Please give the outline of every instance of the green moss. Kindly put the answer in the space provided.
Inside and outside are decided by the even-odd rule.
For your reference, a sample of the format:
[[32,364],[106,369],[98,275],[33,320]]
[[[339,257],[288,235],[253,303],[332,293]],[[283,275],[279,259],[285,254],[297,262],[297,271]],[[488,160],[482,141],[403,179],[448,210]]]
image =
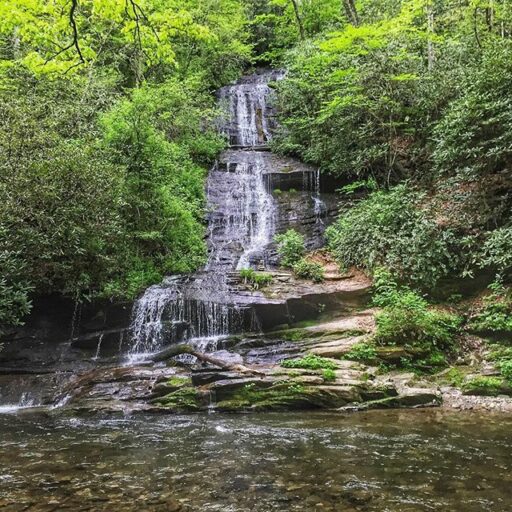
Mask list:
[[298,382],[288,381],[281,381],[268,388],[259,388],[253,384],[247,385],[236,391],[229,397],[217,404],[218,409],[226,411],[235,411],[249,409],[253,411],[264,410],[282,410],[316,408],[334,408],[339,407],[349,402],[360,400],[360,396],[355,389],[334,388],[336,389],[319,386],[309,386]]
[[325,358],[313,354],[309,354],[301,358],[285,360],[281,362],[281,366],[288,368],[318,369],[329,369],[333,370],[338,368],[337,364],[333,361],[329,359]]
[[174,387],[179,388],[187,386],[192,386],[192,381],[190,377],[176,376],[170,378],[167,382],[168,385]]
[[184,386],[177,390],[155,400],[154,403],[163,407],[175,410],[192,411],[197,411],[200,407],[200,397],[198,392],[194,387],[188,386]]
[[350,351],[344,356],[344,359],[369,362],[375,361],[377,357],[377,352],[374,344],[369,342],[362,342],[356,344],[352,346]]
[[322,374],[324,381],[329,382],[335,381],[336,379],[336,375],[333,369],[324,369],[322,373]]

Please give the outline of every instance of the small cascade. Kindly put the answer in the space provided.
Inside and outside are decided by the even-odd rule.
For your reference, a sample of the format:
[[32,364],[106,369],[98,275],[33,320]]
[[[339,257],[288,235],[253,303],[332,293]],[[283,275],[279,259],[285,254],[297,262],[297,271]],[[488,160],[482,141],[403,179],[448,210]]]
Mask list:
[[325,202],[321,199],[320,176],[320,170],[317,169],[314,173],[314,192],[312,196],[314,207],[314,211],[316,222],[323,224],[323,220],[322,220],[326,213],[327,209]]
[[31,408],[39,406],[39,401],[35,397],[29,390],[22,392],[18,403],[14,403],[6,404],[0,406],[0,413],[8,413],[15,412],[19,410]]
[[257,74],[246,77],[234,85],[221,88],[219,92],[220,105],[227,111],[227,118],[221,127],[221,132],[228,136],[229,144],[233,147],[252,147],[265,146],[271,138],[272,131],[275,127],[272,105],[269,99],[271,92],[268,82],[282,79],[283,73],[279,71],[274,71],[263,74]]
[[101,346],[103,339],[104,335],[102,332],[99,337],[95,355],[93,358],[94,362],[98,360],[100,356]]

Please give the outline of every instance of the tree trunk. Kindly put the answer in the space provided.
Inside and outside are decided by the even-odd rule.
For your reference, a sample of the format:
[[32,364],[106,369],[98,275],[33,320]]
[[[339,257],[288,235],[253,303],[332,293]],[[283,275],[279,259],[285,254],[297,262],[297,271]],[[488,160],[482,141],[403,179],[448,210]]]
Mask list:
[[354,26],[358,26],[359,24],[359,19],[356,7],[355,6],[354,0],[343,0],[342,2],[345,13],[349,22],[350,23]]
[[165,361],[173,357],[183,354],[188,354],[192,355],[201,361],[209,363],[222,369],[223,370],[240,372],[241,373],[248,373],[258,375],[263,375],[263,373],[240,364],[232,364],[204,353],[196,351],[193,347],[185,344],[178,344],[167,348],[153,356],[151,360],[155,362],[161,361]]
[[428,55],[428,70],[431,71],[433,70],[435,62],[435,57],[434,44],[431,36],[434,35],[434,13],[432,5],[429,1],[427,4],[427,30],[429,35],[428,40],[427,46],[428,45],[427,51]]
[[296,19],[299,30],[301,40],[305,40],[305,33],[303,24],[302,19],[300,15],[299,5],[297,0],[291,0],[293,6]]

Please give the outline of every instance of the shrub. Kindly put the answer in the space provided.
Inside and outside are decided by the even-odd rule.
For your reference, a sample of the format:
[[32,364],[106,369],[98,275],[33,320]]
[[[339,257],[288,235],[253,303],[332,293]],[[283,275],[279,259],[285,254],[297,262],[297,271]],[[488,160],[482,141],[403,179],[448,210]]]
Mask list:
[[362,342],[356,344],[352,346],[350,350],[344,357],[346,359],[366,362],[370,362],[374,361],[377,357],[377,352],[375,347],[373,343],[366,342]]
[[490,233],[484,243],[479,263],[479,267],[493,267],[500,273],[506,274],[512,271],[512,225],[507,227],[503,227]]
[[281,366],[288,368],[318,369],[328,369],[333,370],[337,368],[336,363],[328,359],[313,354],[309,354],[301,358],[285,360],[281,362]]
[[293,270],[295,274],[299,277],[306,279],[310,279],[317,283],[324,281],[324,270],[323,266],[319,263],[308,260],[304,258],[302,258],[293,265]]
[[272,281],[272,277],[271,273],[257,272],[252,268],[240,270],[240,276],[243,281],[245,285],[250,285],[253,290],[257,290],[271,283]]
[[332,382],[336,380],[336,375],[333,369],[328,368],[323,370],[322,374],[324,381],[328,382]]
[[512,332],[512,289],[505,287],[498,281],[490,285],[491,293],[483,299],[483,307],[477,314],[472,317],[469,323],[469,328],[478,331],[503,331]]
[[280,257],[282,266],[291,268],[301,259],[304,254],[305,250],[304,237],[299,233],[293,229],[290,229],[283,234],[275,235],[274,240],[277,244],[277,250]]
[[503,384],[502,378],[494,377],[479,376],[473,378],[467,382],[463,384],[462,388],[466,392],[470,394],[495,395],[499,394]]
[[329,249],[344,268],[353,265],[371,272],[380,267],[386,267],[401,279],[426,287],[432,287],[439,279],[458,267],[458,259],[454,254],[455,237],[451,231],[441,229],[424,209],[420,208],[421,195],[408,189],[404,184],[387,191],[378,191],[373,193],[340,216],[336,223],[326,230]]
[[489,356],[490,360],[495,362],[497,368],[500,372],[503,377],[512,383],[512,347],[506,347],[499,345],[493,345],[492,350]]
[[436,349],[447,349],[451,347],[461,321],[459,317],[451,314],[430,308],[428,302],[416,292],[407,287],[401,287],[385,272],[380,272],[376,284],[376,295],[374,300],[377,305],[383,306],[382,311],[376,315],[377,330],[375,336],[375,342],[384,345],[404,345],[415,346],[432,351]]

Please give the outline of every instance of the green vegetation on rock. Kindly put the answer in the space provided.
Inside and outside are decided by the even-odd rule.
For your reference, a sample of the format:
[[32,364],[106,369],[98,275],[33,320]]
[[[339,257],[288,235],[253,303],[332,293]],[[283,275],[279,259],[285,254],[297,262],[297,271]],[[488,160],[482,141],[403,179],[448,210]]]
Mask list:
[[503,286],[501,282],[495,282],[490,285],[490,293],[483,298],[482,306],[470,319],[469,328],[476,331],[503,332],[512,332],[512,288]]
[[258,272],[251,268],[240,270],[240,278],[243,280],[244,284],[249,285],[253,290],[257,290],[268,285],[272,282],[272,274],[264,272]]
[[471,379],[464,383],[462,387],[465,393],[469,394],[489,396],[495,396],[503,392],[503,379],[496,377],[477,376]]
[[281,260],[280,261],[282,266],[292,268],[303,256],[305,252],[305,243],[303,235],[302,235],[293,229],[289,229],[285,233],[274,236],[274,240],[277,244],[277,250]]
[[377,351],[374,343],[370,342],[361,342],[352,346],[350,350],[344,357],[346,359],[364,362],[369,363],[374,362],[377,358]]
[[162,397],[155,399],[154,403],[162,407],[178,411],[195,411],[200,409],[200,396],[197,389],[188,385],[182,385],[180,384],[178,389]]
[[292,368],[313,369],[311,370],[320,369],[328,369],[333,370],[338,368],[337,364],[333,361],[329,359],[318,356],[314,354],[308,354],[302,358],[294,359],[289,359],[281,362],[281,366],[288,368]]
[[305,258],[302,258],[293,265],[293,270],[296,276],[301,277],[299,278],[309,279],[316,283],[321,283],[324,279],[324,270],[323,266],[319,263],[309,260]]

